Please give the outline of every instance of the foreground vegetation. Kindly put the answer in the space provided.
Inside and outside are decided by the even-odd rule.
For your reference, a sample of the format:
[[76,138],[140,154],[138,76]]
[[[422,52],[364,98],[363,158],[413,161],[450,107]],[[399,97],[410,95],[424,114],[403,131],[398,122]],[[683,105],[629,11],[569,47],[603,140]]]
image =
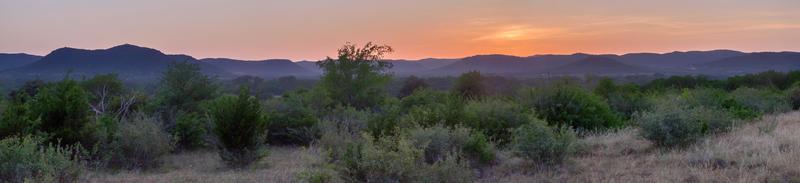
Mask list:
[[[258,85],[240,84],[223,87],[215,79],[203,75],[197,65],[180,61],[171,65],[154,90],[139,90],[127,87],[113,74],[78,80],[68,77],[58,82],[31,81],[9,93],[1,105],[0,132],[0,182],[50,181],[235,182],[525,182],[548,180],[559,181],[724,181],[739,180],[776,182],[797,181],[799,171],[791,164],[798,163],[800,140],[790,131],[798,128],[798,114],[790,111],[800,106],[800,72],[781,73],[771,72],[734,77],[724,80],[711,80],[701,76],[679,76],[655,80],[646,84],[618,83],[611,79],[561,80],[537,87],[496,87],[496,77],[474,72],[464,73],[448,90],[437,90],[424,79],[409,77],[396,97],[387,92],[393,76],[385,71],[392,66],[379,60],[393,50],[387,46],[368,44],[361,47],[347,45],[340,49],[338,58],[329,58],[318,65],[326,72],[313,88],[289,91],[277,96],[263,96]],[[228,87],[238,87],[237,93]]]

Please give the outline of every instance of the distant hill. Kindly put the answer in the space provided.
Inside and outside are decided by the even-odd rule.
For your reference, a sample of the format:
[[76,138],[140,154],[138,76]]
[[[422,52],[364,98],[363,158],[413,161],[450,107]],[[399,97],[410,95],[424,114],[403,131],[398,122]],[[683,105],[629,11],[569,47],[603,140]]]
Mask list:
[[796,52],[758,52],[754,53],[749,53],[734,57],[727,58],[707,63],[695,65],[698,72],[707,72],[729,74],[737,74],[761,72],[769,70],[782,71],[800,70],[800,53]]
[[189,56],[183,55],[166,55],[158,50],[127,44],[106,49],[90,50],[71,48],[61,48],[53,51],[39,60],[35,62],[22,67],[5,71],[7,73],[18,74],[24,76],[33,76],[45,78],[57,78],[69,73],[75,76],[89,76],[106,73],[116,73],[125,78],[149,78],[158,77],[166,68],[169,63],[177,61],[184,61],[197,62],[206,74],[217,76],[230,76],[230,73],[208,64],[204,64]]
[[[414,75],[426,77],[435,76],[456,76],[469,71],[478,71],[489,74],[518,77],[537,77],[550,74],[579,75],[587,74],[608,75],[651,74],[655,73],[666,74],[700,74],[721,76],[775,70],[781,71],[800,70],[800,52],[770,52],[748,53],[730,50],[713,50],[711,51],[697,51],[660,53],[633,53],[621,55],[605,54],[590,54],[580,53],[565,55],[536,55],[524,57],[497,54],[487,55],[477,55],[463,58],[449,59],[430,58],[418,60],[384,60],[393,64],[393,68],[388,71],[400,77]],[[210,58],[198,60],[188,55],[167,55],[155,49],[126,44],[106,49],[91,50],[71,48],[60,48],[43,57],[24,54],[0,54],[0,78],[12,79],[37,77],[44,78],[59,78],[68,73],[78,76],[87,76],[103,73],[118,73],[124,78],[139,78],[144,77],[157,78],[170,62],[185,61],[198,63],[206,74],[221,77],[233,77],[237,75],[250,75],[265,78],[274,78],[284,76],[291,76],[317,78],[323,71],[317,66],[316,61],[304,61],[294,62],[283,59],[274,59],[255,61],[249,61],[221,58]]]
[[730,50],[713,50],[711,51],[700,51],[678,52],[674,52],[661,54],[653,53],[634,53],[613,57],[612,58],[616,59],[623,63],[636,66],[660,69],[688,69],[693,65],[702,64],[718,60],[742,55],[746,53]]
[[31,55],[22,53],[10,54],[0,53],[0,71],[8,69],[11,69],[21,67],[32,63],[42,58],[41,56]]
[[247,61],[222,58],[207,58],[199,60],[202,62],[207,63],[237,75],[247,75],[256,76],[264,78],[275,78],[285,76],[309,77],[318,75],[317,73],[309,70],[289,60],[283,59],[275,59],[255,61]]
[[602,56],[592,56],[577,61],[548,70],[546,73],[551,74],[578,75],[589,74],[608,75],[642,74],[653,73],[651,69],[646,69],[641,67],[628,65],[614,59]]

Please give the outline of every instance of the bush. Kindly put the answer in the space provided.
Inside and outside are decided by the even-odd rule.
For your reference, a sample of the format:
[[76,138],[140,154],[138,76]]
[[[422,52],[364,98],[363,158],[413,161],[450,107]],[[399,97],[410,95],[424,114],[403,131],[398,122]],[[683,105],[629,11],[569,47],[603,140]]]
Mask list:
[[469,99],[478,99],[488,95],[488,90],[483,82],[484,78],[478,71],[473,71],[464,73],[458,77],[453,88],[453,92],[458,94],[464,98]]
[[314,115],[312,110],[305,106],[303,104],[299,97],[285,97],[271,100],[267,103],[267,108],[266,112],[270,115],[270,121],[268,128],[269,133],[268,138],[268,142],[275,144],[308,144],[319,137],[319,133],[316,125],[318,120]]
[[791,105],[787,98],[778,92],[774,92],[769,90],[762,90],[750,88],[743,87],[735,90],[730,93],[732,99],[739,104],[749,109],[756,111],[760,113],[769,114],[776,113],[785,112],[791,109]]
[[[429,147],[410,139],[410,135],[397,134],[384,136],[378,140],[360,130],[365,129],[366,120],[370,118],[370,114],[350,108],[336,109],[335,115],[324,117],[322,130],[323,134],[318,143],[320,147],[328,152],[330,162],[346,182],[421,182],[445,180],[449,182],[463,180],[469,181],[472,177],[466,163],[459,160],[458,154],[434,155],[441,160],[426,164],[425,151],[422,147]],[[441,128],[435,132],[446,131],[444,135],[430,135],[443,138],[433,138],[440,142],[450,143],[450,131]],[[426,135],[419,135],[420,139],[427,140]],[[462,142],[468,140],[468,136],[460,138]],[[418,132],[422,134],[431,134],[429,133]]]
[[207,146],[205,140],[207,132],[207,126],[204,119],[200,115],[196,113],[179,113],[177,117],[175,122],[175,126],[172,131],[172,133],[177,139],[177,144],[180,149],[195,149],[205,147]]
[[120,124],[119,129],[116,133],[110,147],[105,149],[105,151],[111,151],[111,155],[109,165],[114,168],[135,169],[148,169],[160,166],[162,162],[162,157],[166,155],[174,149],[175,145],[171,135],[164,130],[156,118],[148,117],[143,114],[139,114],[133,116]]
[[64,148],[51,145],[42,145],[43,139],[29,136],[23,137],[12,137],[0,140],[0,182],[76,182],[81,172],[81,166],[76,162],[72,160],[71,155],[73,148]]
[[794,84],[792,88],[791,88],[787,91],[790,102],[793,110],[797,110],[800,109],[800,82],[798,82]]
[[566,127],[556,128],[547,127],[544,121],[533,121],[514,130],[514,138],[512,144],[512,148],[515,155],[537,163],[545,163],[549,164],[562,162],[568,157],[577,151],[576,139],[577,139],[572,129]]
[[0,139],[12,136],[22,136],[35,133],[40,122],[37,116],[33,114],[33,112],[30,108],[30,104],[26,101],[28,97],[23,93],[19,94],[12,100],[7,102],[7,106],[3,110],[2,116],[0,118]]
[[87,94],[83,89],[76,81],[69,79],[64,79],[63,81],[47,85],[39,91],[33,100],[31,106],[35,114],[41,117],[40,130],[51,136],[49,142],[57,142],[60,138],[60,142],[64,144],[70,144],[79,143],[86,147],[93,145],[96,141],[93,136],[95,126],[90,119],[91,114]]
[[726,131],[732,127],[734,123],[730,114],[725,111],[719,109],[703,107],[696,107],[681,105],[680,102],[672,102],[668,101],[661,103],[652,111],[642,113],[636,116],[635,119],[641,128],[640,135],[649,140],[658,146],[665,147],[669,147],[686,146],[711,133],[717,133]]
[[217,99],[211,105],[209,111],[214,124],[213,130],[218,140],[219,152],[220,156],[229,166],[238,167],[243,167],[259,160],[266,155],[263,147],[266,136],[266,129],[267,125],[260,106],[257,99],[249,95],[248,89],[242,88],[240,92],[239,96],[224,96]]
[[503,144],[511,140],[512,133],[513,129],[536,119],[533,111],[514,102],[510,101],[495,99],[484,99],[484,100],[468,102],[464,108],[463,125],[470,128],[482,131],[492,139],[502,144]]
[[466,101],[458,95],[448,95],[444,93],[427,92],[423,90],[424,91],[417,92],[413,95],[405,98],[401,101],[401,110],[405,112],[405,115],[401,117],[401,122],[408,124],[418,124],[427,127],[433,126],[441,124],[452,127],[463,122],[464,114],[464,108]]
[[459,127],[450,129],[440,126],[425,128],[417,128],[408,130],[407,134],[409,139],[419,148],[424,150],[424,154],[425,162],[431,164],[438,161],[442,161],[454,154],[460,155],[464,155],[473,162],[480,163],[487,163],[494,160],[495,156],[495,151],[493,146],[482,133],[475,132],[467,128]]
[[608,104],[604,102],[601,98],[577,87],[567,86],[554,86],[556,87],[533,90],[522,95],[526,95],[528,104],[536,109],[536,114],[543,118],[552,125],[567,125],[582,130],[594,130],[608,128],[615,128],[623,125],[622,121],[613,113]]

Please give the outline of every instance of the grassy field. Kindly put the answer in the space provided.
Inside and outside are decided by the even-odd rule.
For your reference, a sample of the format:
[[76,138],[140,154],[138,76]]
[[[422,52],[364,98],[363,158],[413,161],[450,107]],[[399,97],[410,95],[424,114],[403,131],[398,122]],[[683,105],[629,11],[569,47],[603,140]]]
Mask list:
[[[655,148],[647,141],[639,137],[635,129],[623,129],[608,133],[588,135],[581,140],[584,146],[581,154],[558,166],[539,166],[526,163],[520,159],[511,157],[508,152],[501,152],[497,165],[475,171],[479,182],[796,182],[800,181],[800,111],[785,114],[766,116],[761,119],[741,126],[731,132],[711,137],[695,145],[683,149],[663,150]],[[270,155],[258,164],[250,168],[239,170],[226,168],[215,152],[188,152],[169,156],[161,169],[148,172],[127,171],[114,173],[104,172],[89,172],[82,177],[80,181],[93,182],[301,182],[295,178],[297,174],[316,164],[323,162],[316,148],[294,147],[272,147]]]

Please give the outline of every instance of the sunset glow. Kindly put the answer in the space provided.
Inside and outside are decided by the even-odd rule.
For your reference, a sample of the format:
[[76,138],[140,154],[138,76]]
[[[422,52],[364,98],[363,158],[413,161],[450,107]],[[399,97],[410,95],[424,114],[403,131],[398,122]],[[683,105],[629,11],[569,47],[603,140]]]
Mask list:
[[594,53],[663,52],[690,50],[733,49],[745,51],[800,51],[800,1],[794,0],[685,0],[663,1],[620,0],[600,1],[568,0],[560,1],[528,0],[448,0],[368,1],[360,0],[326,1],[319,0],[271,1],[244,0],[235,2],[208,0],[176,0],[165,2],[153,0],[129,1],[78,0],[74,1],[9,0],[0,2],[0,52],[23,52],[43,55],[56,48],[67,47],[100,49],[126,43],[156,48],[168,53],[188,54],[197,57],[226,57],[246,59],[286,58],[296,60],[315,60],[333,55],[336,48],[347,42],[360,43],[372,41],[393,46],[396,51],[389,57],[413,59],[432,57],[447,58],[461,57],[479,54],[507,54],[524,56],[538,54],[553,54],[582,52]]

